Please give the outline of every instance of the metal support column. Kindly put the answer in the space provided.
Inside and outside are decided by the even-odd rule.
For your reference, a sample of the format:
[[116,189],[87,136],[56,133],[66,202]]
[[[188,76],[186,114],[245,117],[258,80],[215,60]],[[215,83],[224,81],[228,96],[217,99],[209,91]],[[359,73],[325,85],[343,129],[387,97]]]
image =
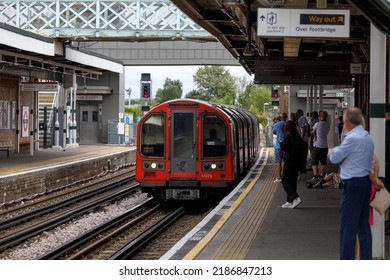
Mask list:
[[[379,175],[380,177],[384,177],[385,167],[385,141],[383,141],[385,129],[385,118],[386,104],[385,105],[386,96],[386,35],[382,34],[372,23],[371,25],[370,50],[370,133],[373,139],[375,146],[375,152],[379,159],[380,166]],[[374,210],[374,225],[372,226],[373,244],[373,258],[384,258],[385,249],[384,216],[381,216]]]
[[30,136],[30,147],[29,145],[30,152],[30,156],[33,156],[34,154],[34,117],[34,108],[35,102],[34,95],[36,94],[32,93],[31,96],[31,101],[30,116],[29,120]]
[[306,113],[309,114],[312,112],[312,108],[310,95],[310,88],[311,87],[307,86],[306,91]]
[[21,112],[21,97],[20,99],[21,92],[20,79],[19,82],[17,93],[16,113],[16,121],[17,125],[16,134],[16,153],[20,154],[20,141],[22,125],[21,122],[22,122],[21,117],[22,113]]
[[38,93],[37,91],[33,93],[34,99],[34,149],[38,151],[39,149],[39,91]]
[[77,147],[78,146],[77,139],[77,119],[76,115],[77,103],[77,91],[78,85],[76,81],[76,75],[77,74],[73,73],[73,93],[72,91],[73,97],[73,102],[71,102],[71,111],[72,115],[71,119],[72,129],[72,134],[71,136],[73,139],[72,143],[74,147]]

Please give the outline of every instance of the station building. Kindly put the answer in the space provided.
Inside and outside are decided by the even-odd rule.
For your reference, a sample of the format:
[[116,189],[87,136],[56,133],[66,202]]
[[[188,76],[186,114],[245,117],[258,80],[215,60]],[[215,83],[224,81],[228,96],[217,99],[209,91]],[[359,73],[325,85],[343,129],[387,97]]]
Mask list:
[[72,146],[76,146],[80,143],[107,143],[108,130],[108,120],[118,120],[118,114],[124,110],[123,81],[124,69],[121,61],[76,48],[68,43],[45,37],[0,23],[0,144],[2,151],[30,152],[30,156],[41,146],[57,146],[65,149]]

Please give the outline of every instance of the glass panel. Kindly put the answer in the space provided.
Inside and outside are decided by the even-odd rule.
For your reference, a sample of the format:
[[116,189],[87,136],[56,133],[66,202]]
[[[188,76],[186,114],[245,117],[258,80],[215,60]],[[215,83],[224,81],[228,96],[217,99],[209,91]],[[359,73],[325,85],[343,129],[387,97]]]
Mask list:
[[220,157],[225,156],[227,151],[226,140],[226,125],[220,117],[214,114],[206,114],[203,119],[203,157]]
[[92,122],[98,122],[98,112],[96,111],[92,111]]
[[193,146],[195,142],[194,139],[194,127],[193,129],[194,121],[194,113],[175,113],[174,116],[174,136],[173,134],[174,142],[173,146],[174,152],[173,158],[194,158],[194,150]]
[[83,111],[82,114],[82,121],[84,122],[88,122],[88,111]]
[[164,129],[165,126],[164,121],[164,114],[152,114],[148,119],[143,122],[141,129],[141,152],[144,156],[157,157],[164,157],[165,144]]

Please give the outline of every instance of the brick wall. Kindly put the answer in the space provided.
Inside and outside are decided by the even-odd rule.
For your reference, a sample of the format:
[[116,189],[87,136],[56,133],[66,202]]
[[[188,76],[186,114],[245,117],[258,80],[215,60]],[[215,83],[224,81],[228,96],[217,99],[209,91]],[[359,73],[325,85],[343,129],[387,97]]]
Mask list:
[[108,170],[113,170],[118,167],[135,162],[135,151],[131,151],[96,159],[92,159],[88,161],[63,166],[55,168],[48,168],[45,170],[23,174],[19,174],[1,179],[0,186],[1,203],[9,202],[21,198],[55,189],[86,178],[90,178],[98,175]]

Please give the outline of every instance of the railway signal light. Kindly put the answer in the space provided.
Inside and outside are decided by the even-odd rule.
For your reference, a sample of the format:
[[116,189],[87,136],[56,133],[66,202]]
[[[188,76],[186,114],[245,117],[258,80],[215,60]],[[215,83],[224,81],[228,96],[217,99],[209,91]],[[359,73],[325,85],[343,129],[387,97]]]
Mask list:
[[141,97],[145,99],[149,99],[151,95],[150,88],[150,83],[142,83],[142,92]]
[[272,87],[271,93],[271,97],[275,99],[279,98],[280,96],[280,88],[275,86],[276,87]]

